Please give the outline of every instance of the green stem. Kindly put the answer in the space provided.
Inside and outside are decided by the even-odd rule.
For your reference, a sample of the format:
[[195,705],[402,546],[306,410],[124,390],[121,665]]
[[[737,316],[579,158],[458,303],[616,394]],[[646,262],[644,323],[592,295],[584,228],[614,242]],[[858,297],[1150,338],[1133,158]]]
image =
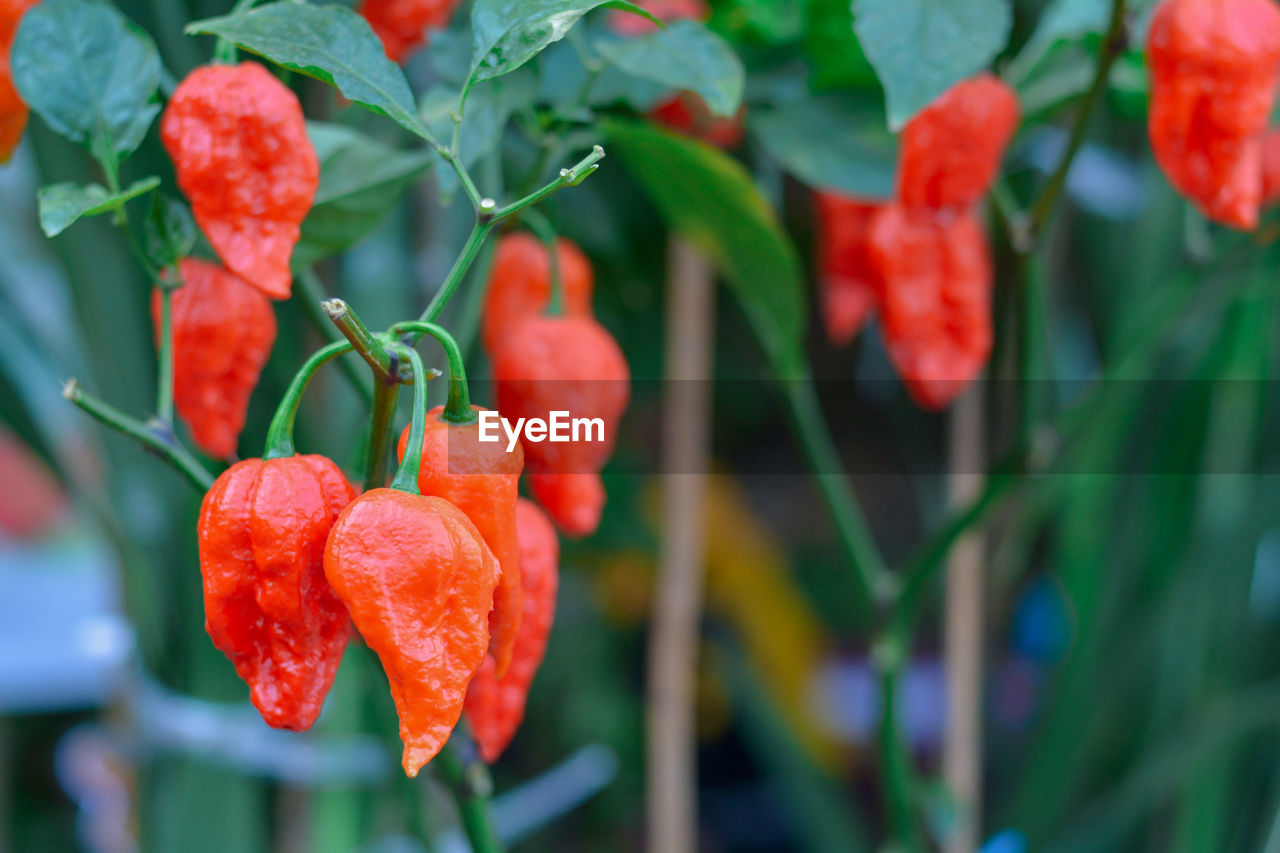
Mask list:
[[159,349],[157,356],[158,362],[156,418],[163,424],[171,429],[173,420],[174,351],[172,321],[172,288],[161,288],[161,323]]
[[371,408],[369,434],[366,458],[364,486],[365,490],[386,487],[387,481],[390,431],[396,409],[400,384],[394,382],[378,381],[374,387],[374,400]]
[[[441,778],[454,795],[467,836],[475,853],[502,853],[503,847],[492,825],[489,801],[492,785],[488,769],[476,756],[466,761],[458,755],[452,737],[435,759],[433,766],[437,768]],[[474,754],[474,746],[468,750]]]
[[[391,334],[400,335],[412,332],[420,340],[423,335],[430,335],[440,343],[445,352],[449,368],[449,386],[448,399],[440,420],[450,423],[461,424],[474,422],[476,416],[471,407],[468,383],[463,357],[456,341],[448,331],[434,324],[415,321],[395,324],[391,330]],[[415,372],[421,375],[420,366]]]
[[[468,237],[462,251],[446,279],[430,303],[419,318],[419,322],[430,323],[437,319],[455,292],[478,255],[494,225],[493,220],[483,221],[478,220]],[[411,340],[416,344],[421,338],[423,333],[416,333]]]
[[191,484],[201,492],[207,491],[215,481],[213,475],[175,440],[171,432],[162,424],[156,422],[154,426],[142,422],[121,412],[108,404],[84,392],[75,379],[67,381],[62,396],[105,425],[134,439],[164,459],[188,479]]
[[880,782],[891,834],[895,844],[895,851],[920,851],[925,850],[914,814],[913,798],[915,776],[909,749],[903,740],[898,724],[897,699],[901,671],[905,653],[899,648],[879,648],[876,655],[884,659],[877,662],[880,667],[881,713],[877,734]]
[[371,332],[358,315],[343,299],[335,298],[321,303],[321,307],[334,325],[351,344],[353,348],[366,362],[374,372],[375,379],[382,383],[392,383],[411,384],[413,380],[407,369],[392,357],[381,340]]
[[[318,274],[313,267],[305,267],[294,277],[298,287],[295,294],[309,320],[320,334],[331,343],[342,341],[343,337],[331,322],[321,304],[329,300]],[[356,392],[370,404],[373,399],[373,388],[359,368],[358,364],[350,360],[341,360],[338,365]]]
[[864,602],[871,605],[882,604],[891,599],[894,587],[893,579],[875,543],[843,468],[816,395],[811,374],[806,369],[801,377],[783,380],[789,402],[788,410],[810,469],[818,484],[847,555],[854,568],[860,594]]
[[[426,381],[419,381],[415,384],[412,422],[404,457],[389,487],[412,494],[420,494],[418,476],[421,465],[421,455],[425,435]],[[403,346],[396,350],[409,360],[417,376],[421,377],[425,375],[421,358],[415,350],[407,346]]]
[[575,186],[599,168],[599,161],[605,157],[604,149],[596,144],[589,155],[570,168],[561,170],[557,178],[546,185],[521,199],[497,210],[492,217],[494,221],[499,221],[517,212],[538,202],[562,188],[568,186]]
[[[213,62],[220,64],[231,64],[237,61],[237,48],[233,42],[219,38],[215,44],[213,56]],[[255,0],[238,0],[228,15],[235,15],[246,11],[254,5]]]
[[277,408],[269,427],[263,457],[265,459],[285,458],[295,455],[293,435],[297,412],[304,392],[319,367],[339,355],[352,349],[352,345],[345,341],[330,344],[313,354],[296,373]]
[[548,316],[561,316],[564,312],[565,297],[557,247],[557,235],[547,218],[535,208],[527,208],[521,216],[544,245],[547,250],[551,285],[549,300],[544,313]]
[[1124,49],[1125,0],[1112,0],[1110,21],[1100,49],[1097,68],[1092,84],[1079,106],[1068,140],[1068,144],[1058,165],[1048,180],[1028,215],[1028,225],[1032,238],[1036,237],[1047,223],[1063,191],[1068,174],[1075,157],[1083,143],[1093,109],[1106,90],[1110,69]]

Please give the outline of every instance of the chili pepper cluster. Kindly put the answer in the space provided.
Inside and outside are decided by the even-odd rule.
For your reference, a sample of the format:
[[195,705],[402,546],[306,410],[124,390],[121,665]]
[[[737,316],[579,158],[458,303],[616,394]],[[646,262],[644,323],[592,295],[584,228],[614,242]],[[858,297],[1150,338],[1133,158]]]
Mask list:
[[995,76],[984,73],[954,86],[909,122],[901,134],[895,198],[888,202],[873,202],[824,192],[816,194],[821,300],[828,336],[836,344],[848,343],[877,312],[890,359],[916,402],[929,409],[943,409],[981,372],[989,356],[992,339],[990,301],[993,275],[990,252],[976,207],[996,176],[1005,149],[1018,124],[1017,96]]
[[501,240],[488,290],[484,323],[486,347],[492,360],[498,408],[506,418],[549,419],[551,411],[566,411],[578,418],[598,419],[603,426],[602,436],[583,436],[572,442],[524,442],[524,451],[533,494],[566,536],[581,537],[597,530],[607,496],[599,473],[613,451],[618,423],[630,399],[630,372],[618,343],[591,315],[590,299],[592,290],[590,268],[572,246],[562,239],[557,245],[559,282],[554,281],[548,249],[524,236],[511,234]]

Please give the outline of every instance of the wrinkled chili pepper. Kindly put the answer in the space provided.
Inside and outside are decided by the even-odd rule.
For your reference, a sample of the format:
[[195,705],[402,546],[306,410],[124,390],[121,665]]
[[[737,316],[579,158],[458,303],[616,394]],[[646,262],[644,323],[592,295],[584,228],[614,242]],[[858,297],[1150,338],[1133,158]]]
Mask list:
[[988,244],[978,219],[971,213],[948,217],[895,204],[877,213],[870,232],[869,258],[881,284],[880,320],[890,358],[914,399],[924,408],[942,409],[964,390],[985,366],[992,343],[990,303],[993,276]]
[[1153,13],[1147,39],[1147,56],[1151,71],[1151,90],[1147,129],[1156,160],[1174,187],[1195,203],[1208,218],[1245,231],[1256,227],[1263,188],[1262,137],[1272,110],[1280,60],[1280,12],[1271,0],[1163,0]]
[[178,85],[169,101],[161,124],[162,140],[175,165],[179,185],[190,201],[195,219],[226,267],[276,300],[288,298],[291,288],[290,258],[300,235],[300,225],[312,206],[319,179],[318,158],[307,134],[304,116],[297,97],[260,64],[248,62],[237,65],[216,65],[197,68]]
[[[249,400],[274,343],[277,329],[274,312],[269,300],[259,291],[221,267],[195,258],[184,258],[179,266],[184,284],[171,294],[171,320],[174,366],[174,405],[200,448],[214,457],[227,458],[235,452],[239,434],[244,426]],[[153,292],[152,308],[157,337],[161,328],[161,295],[158,289]]]
[[461,715],[467,685],[484,659],[489,640],[488,623],[499,567],[477,529],[462,511],[443,498],[418,496],[390,488],[377,488],[358,496],[339,516],[329,536],[324,558],[325,576],[347,608],[357,629],[384,666],[400,721],[400,735],[404,743],[403,767],[411,777],[441,749]]
[[241,460],[221,474],[202,501],[198,531],[207,630],[216,646],[232,661],[239,676],[250,685],[251,700],[270,726],[298,730],[309,729],[319,714],[345,648],[350,629],[347,611],[324,577],[325,544],[335,519],[357,494],[335,464],[321,455],[292,456],[284,458]]
[[[516,514],[519,480],[523,467],[523,452],[518,444],[510,454],[502,442],[480,442],[478,422],[452,423],[443,418],[445,406],[439,406],[427,413],[418,484],[422,494],[446,499],[462,510],[475,525],[500,565],[500,575],[489,620],[490,648],[500,676],[510,667],[523,613],[520,550],[517,541]],[[400,436],[398,454],[403,461],[410,430],[407,426]]]
[[[541,313],[550,301],[552,286],[549,252],[541,240],[527,232],[516,232],[505,236],[498,242],[487,287],[482,315],[482,339],[486,352],[493,354],[501,337],[518,321],[530,315]],[[562,312],[569,316],[591,317],[594,279],[591,263],[572,241],[563,238],[556,241],[558,269],[562,286]]]
[[493,763],[509,744],[523,718],[528,692],[544,656],[554,617],[558,579],[559,545],[551,522],[535,504],[522,498],[517,505],[515,524],[518,538],[523,595],[523,615],[515,648],[515,657],[508,672],[500,677],[491,656],[487,658],[470,683],[464,706],[481,756],[486,762]]
[[0,163],[7,162],[19,144],[28,119],[28,109],[13,85],[11,71],[10,58],[13,42],[23,15],[40,0],[0,0]]
[[836,345],[847,344],[857,335],[875,311],[878,299],[878,287],[868,254],[868,240],[872,222],[881,205],[826,192],[819,192],[815,194],[818,255],[819,285],[823,315],[829,340]]
[[494,357],[493,369],[499,410],[507,419],[538,418],[549,423],[552,411],[567,412],[569,418],[599,419],[600,430],[581,429],[576,441],[536,441],[524,432],[525,459],[535,493],[563,532],[576,537],[587,535],[598,527],[605,496],[598,474],[613,450],[618,422],[630,399],[630,371],[617,343],[602,326],[590,318],[535,316],[518,323],[503,341]]
[[1262,204],[1266,208],[1280,201],[1280,129],[1268,129],[1263,138],[1263,152],[1262,156],[1263,168]]
[[365,18],[382,41],[388,57],[394,62],[401,63],[411,52],[427,44],[427,30],[446,27],[460,0],[362,0],[358,10]]
[[973,206],[990,187],[999,169],[1004,152],[1018,124],[1019,109],[1016,95],[1008,85],[991,73],[983,73],[954,85],[907,124],[901,133],[897,177],[897,198],[903,205],[961,211]]

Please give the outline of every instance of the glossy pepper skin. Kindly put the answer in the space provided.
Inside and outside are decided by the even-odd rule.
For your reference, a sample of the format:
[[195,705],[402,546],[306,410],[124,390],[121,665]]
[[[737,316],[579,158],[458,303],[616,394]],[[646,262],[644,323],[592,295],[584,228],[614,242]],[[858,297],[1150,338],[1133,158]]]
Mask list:
[[446,500],[381,488],[366,492],[346,507],[332,528],[325,551],[324,566],[329,583],[346,606],[358,631],[378,656],[387,675],[400,722],[404,770],[411,778],[440,751],[461,715],[468,683],[483,661],[489,644],[488,621],[499,571],[498,564],[476,528],[461,510]]
[[983,73],[956,84],[910,121],[903,129],[900,140],[896,198],[904,205],[939,210],[963,211],[974,205],[987,192],[999,170],[1004,152],[1018,125],[1019,109],[1016,95],[1008,85],[990,73]]
[[1211,219],[1244,231],[1256,227],[1262,195],[1262,139],[1273,105],[1280,54],[1280,11],[1271,0],[1163,0],[1154,12],[1148,33],[1147,54],[1151,75],[1148,133],[1156,160],[1174,187]]
[[10,56],[14,39],[23,15],[39,0],[0,0],[0,163],[7,162],[19,144],[28,119],[28,109],[13,85],[11,73]]
[[335,519],[357,495],[336,465],[324,456],[308,455],[271,459],[246,459],[223,471],[204,498],[199,516],[198,535],[207,629],[215,645],[232,661],[239,676],[248,683],[252,702],[270,726],[303,731],[315,722],[334,678],[351,629],[347,611],[326,580],[323,563],[326,542]]
[[869,257],[869,236],[872,224],[882,205],[827,192],[817,192],[815,196],[819,284],[822,312],[829,341],[836,346],[845,345],[854,339],[875,312],[878,300],[878,284]]
[[919,406],[936,410],[947,406],[981,372],[989,356],[992,340],[990,305],[993,272],[986,237],[975,215],[968,213],[952,218],[891,204],[875,217],[869,240],[870,259],[881,283],[881,324],[891,360]]
[[169,101],[161,125],[162,140],[175,166],[178,184],[189,199],[195,219],[226,267],[274,299],[287,299],[291,290],[290,258],[300,235],[300,225],[312,206],[319,179],[318,158],[307,134],[303,112],[296,96],[260,64],[247,62],[236,65],[214,65],[197,68],[178,85]]
[[446,27],[460,0],[363,0],[357,9],[366,19],[382,41],[388,57],[394,62],[401,63],[415,50],[427,44],[427,30]]
[[[272,348],[278,327],[270,301],[259,291],[221,267],[195,258],[184,258],[179,266],[184,284],[171,294],[174,370],[174,405],[199,448],[214,457],[227,458],[235,452],[239,434],[243,428],[249,400]],[[161,295],[157,289],[152,298],[153,321],[159,337],[161,327]]]
[[495,663],[491,657],[487,658],[470,683],[464,706],[481,756],[486,762],[493,763],[510,743],[523,717],[528,692],[544,656],[554,617],[558,579],[559,546],[555,531],[548,517],[532,502],[521,498],[517,506],[516,525],[522,570],[523,614],[511,669],[501,677],[496,673]]
[[[549,254],[543,242],[529,232],[515,232],[501,238],[496,247],[482,313],[482,339],[485,350],[492,356],[504,335],[520,320],[542,312],[547,308],[551,295],[551,275]],[[563,313],[568,316],[591,317],[594,276],[590,262],[577,246],[562,237],[556,244],[558,266],[562,287]]]
[[598,527],[605,495],[598,474],[613,451],[617,425],[630,397],[630,373],[625,359],[612,335],[590,318],[537,316],[525,319],[513,329],[494,356],[493,368],[499,409],[507,419],[540,418],[547,422],[552,411],[567,411],[570,418],[598,418],[603,425],[602,441],[586,440],[586,434],[580,434],[577,441],[555,442],[524,440],[525,458],[535,493],[561,530],[572,537],[586,536]]
[[[503,442],[479,442],[479,423],[455,424],[440,419],[445,407],[439,406],[427,413],[421,464],[417,480],[421,494],[443,498],[461,509],[476,527],[499,564],[500,574],[489,619],[490,653],[496,660],[499,674],[505,673],[511,664],[523,610],[520,556],[516,530],[516,508],[520,475],[523,469],[523,452],[519,444],[509,454]],[[398,448],[399,458],[403,460],[410,430],[407,425],[400,438]]]

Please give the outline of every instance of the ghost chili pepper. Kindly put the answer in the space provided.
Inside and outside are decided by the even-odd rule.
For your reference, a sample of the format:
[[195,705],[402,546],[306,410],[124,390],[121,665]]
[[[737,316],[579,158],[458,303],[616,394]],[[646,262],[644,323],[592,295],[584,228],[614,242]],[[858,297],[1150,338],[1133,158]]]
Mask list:
[[975,204],[990,187],[998,171],[1006,147],[1018,125],[1019,109],[1017,98],[1011,87],[990,73],[983,73],[956,84],[910,121],[901,133],[897,179],[897,198],[903,205],[941,210],[963,211]]
[[505,675],[498,676],[493,659],[487,659],[471,681],[466,698],[465,710],[482,758],[492,764],[510,743],[523,717],[528,692],[544,656],[554,617],[558,579],[559,546],[554,529],[545,514],[532,502],[520,498],[517,506],[515,523],[518,540],[524,598],[523,613],[511,668]]
[[818,254],[819,284],[823,315],[829,340],[836,345],[847,344],[854,338],[874,313],[878,299],[878,287],[868,254],[868,239],[871,225],[881,205],[826,192],[815,193]]
[[[183,285],[171,293],[171,319],[174,365],[174,403],[178,413],[187,424],[197,446],[212,456],[225,459],[234,453],[246,416],[249,400],[274,343],[277,327],[273,308],[265,295],[222,267],[191,257],[181,260],[180,269]],[[158,288],[153,292],[152,309],[157,335],[161,329],[162,295]]]
[[307,135],[304,116],[297,97],[260,64],[248,62],[237,65],[213,65],[196,68],[175,88],[161,123],[162,140],[175,165],[178,184],[190,200],[195,220],[227,267],[274,299],[287,299],[291,290],[290,258],[300,235],[300,225],[312,206],[319,179],[318,157]]
[[[493,355],[503,335],[519,320],[542,312],[550,300],[552,291],[552,275],[549,252],[543,242],[529,232],[515,232],[501,238],[497,245],[487,287],[482,315],[482,339],[486,352]],[[571,316],[590,317],[592,312],[593,272],[589,261],[577,246],[565,238],[556,241],[558,271],[562,288],[562,313]]]
[[427,30],[446,27],[460,0],[363,0],[358,9],[382,41],[388,57],[394,62],[402,62],[410,53],[427,43]]
[[500,568],[477,528],[461,510],[443,498],[419,495],[417,481],[426,420],[422,361],[414,350],[398,349],[411,362],[416,378],[414,415],[405,456],[391,487],[371,489],[351,503],[334,524],[324,553],[325,576],[347,608],[358,631],[383,664],[400,721],[404,771],[412,777],[441,750],[461,715],[468,683],[484,659],[489,642],[488,622]]
[[1280,55],[1280,12],[1271,0],[1163,0],[1153,13],[1147,39],[1147,56],[1151,72],[1151,91],[1147,130],[1157,162],[1175,188],[1195,203],[1208,218],[1245,231],[1256,227],[1263,188],[1262,138],[1273,106]]
[[39,0],[0,0],[0,164],[8,161],[20,141],[28,119],[28,108],[14,87],[11,74],[10,56],[14,39],[23,15]]
[[336,517],[357,494],[335,463],[320,455],[295,455],[291,436],[293,421],[303,389],[320,364],[351,347],[344,342],[319,351],[299,372],[272,421],[264,458],[240,461],[221,474],[204,498],[199,516],[198,535],[207,629],[214,643],[233,663],[239,676],[250,685],[251,700],[269,725],[304,731],[315,722],[334,678],[351,630],[347,612],[325,579],[323,564],[325,544]]
[[496,352],[493,367],[499,411],[508,419],[539,419],[550,426],[553,411],[572,420],[581,419],[579,434],[568,433],[569,441],[537,440],[526,431],[523,440],[532,491],[565,534],[578,537],[594,532],[599,523],[605,496],[598,474],[613,451],[617,425],[630,397],[630,376],[626,361],[614,338],[593,319],[576,317],[530,316],[515,326]]
[[[451,402],[427,413],[417,481],[421,494],[446,499],[462,510],[477,528],[500,565],[500,575],[489,620],[490,652],[496,661],[499,674],[505,673],[510,665],[523,610],[519,549],[516,537],[516,505],[520,475],[523,468],[523,452],[518,444],[510,454],[502,442],[481,442],[477,413],[484,410],[470,405],[462,358],[452,338],[433,324],[407,323],[393,327],[392,333],[420,332],[437,337],[447,351],[450,367]],[[410,428],[405,428],[398,445],[399,457],[405,459]]]
[[928,409],[942,409],[980,373],[989,356],[992,340],[990,308],[992,269],[986,238],[976,216],[970,213],[950,218],[894,204],[886,207],[874,218],[869,241],[870,261],[881,284],[880,320],[890,358],[916,402]]

